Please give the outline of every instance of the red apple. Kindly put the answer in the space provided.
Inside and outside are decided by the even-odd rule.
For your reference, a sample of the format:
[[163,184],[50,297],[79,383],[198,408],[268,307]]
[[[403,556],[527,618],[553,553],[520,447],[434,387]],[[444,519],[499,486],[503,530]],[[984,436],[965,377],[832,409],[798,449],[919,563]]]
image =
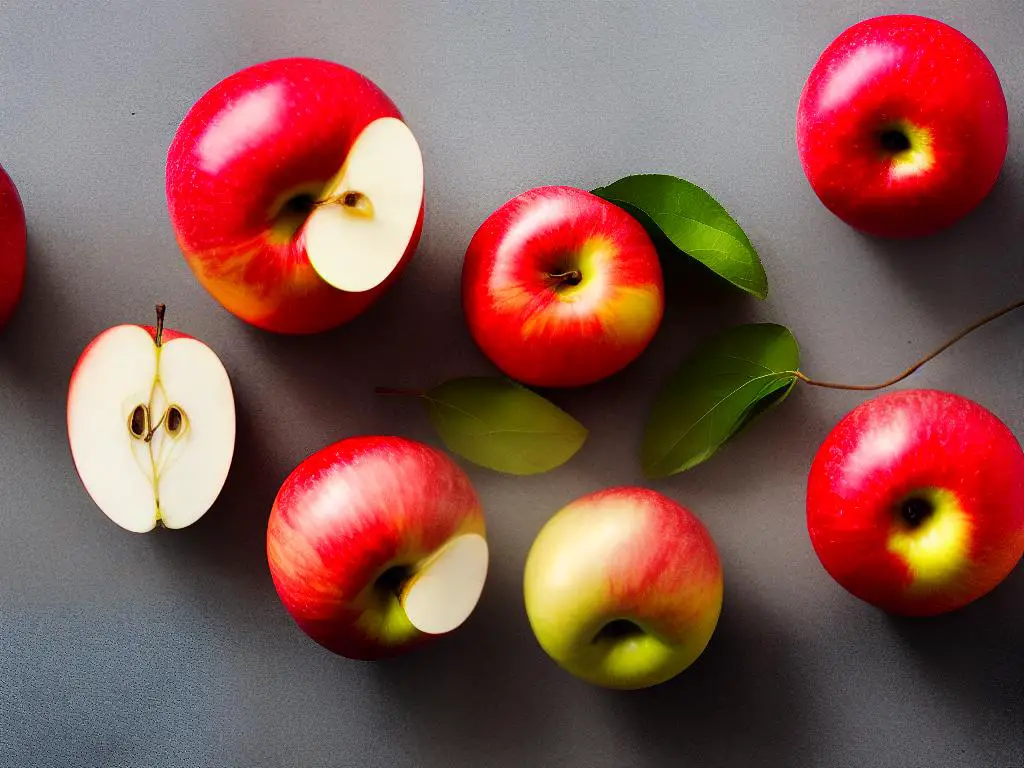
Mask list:
[[882,395],[859,405],[833,429],[818,452],[810,471],[807,495],[807,524],[813,546],[825,569],[850,593],[887,611],[906,615],[932,615],[960,608],[992,590],[1010,573],[1024,553],[1024,453],[1011,431],[989,411],[965,397],[932,390],[911,390]]
[[896,237],[926,236],[950,225],[975,208],[991,190],[1002,168],[1008,145],[1007,106],[997,73],[981,49],[962,33],[939,21],[914,15],[888,15],[865,20],[847,29],[824,50],[811,72],[799,100],[796,131],[800,162],[815,193],[831,211],[852,226],[872,235]]
[[354,437],[324,448],[300,464],[288,477],[277,495],[268,523],[267,552],[270,571],[280,598],[300,628],[319,644],[336,653],[355,659],[376,659],[397,654],[458,627],[476,607],[486,577],[488,557],[483,513],[478,498],[464,472],[446,455],[426,445],[398,437]]
[[690,666],[705,649],[717,625],[723,598],[723,574],[717,550],[708,530],[692,513],[668,497],[644,488],[620,487],[589,494],[570,503],[546,523],[529,551],[524,578],[524,598],[530,624],[542,648],[564,669],[586,681],[609,688],[637,689],[665,682]]
[[163,327],[163,308],[159,306],[157,327],[123,324],[104,331],[85,348],[72,373],[67,402],[67,428],[73,460],[87,492],[111,521],[132,532],[148,532],[156,527],[181,528],[192,524],[208,511],[223,488],[233,457],[236,424],[233,394],[228,375],[216,354],[205,344],[185,334]]
[[592,383],[619,371],[640,355],[653,337],[661,320],[664,306],[662,273],[655,247],[642,226],[622,209],[588,192],[562,185],[532,189],[509,201],[488,217],[473,237],[466,254],[462,277],[463,306],[471,334],[484,353],[508,376],[526,384],[547,387],[568,387]]
[[8,323],[21,297],[26,266],[27,234],[25,215],[21,200],[15,185],[4,169],[0,166],[0,331]]
[[267,330],[285,333],[313,333],[337,326],[360,314],[389,286],[416,249],[423,221],[423,163],[418,144],[391,100],[367,78],[341,65],[316,59],[292,58],[264,62],[235,73],[211,88],[190,110],[176,132],[167,156],[166,189],[170,217],[179,245],[197,278],[223,306],[240,318]]

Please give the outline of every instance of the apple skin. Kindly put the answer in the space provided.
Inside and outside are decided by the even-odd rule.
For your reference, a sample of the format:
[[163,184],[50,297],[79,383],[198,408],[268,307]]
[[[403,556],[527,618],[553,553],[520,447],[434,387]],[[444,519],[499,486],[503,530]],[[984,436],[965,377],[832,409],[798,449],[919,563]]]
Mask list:
[[[862,403],[839,422],[820,447],[810,470],[807,493],[807,525],[813,547],[827,572],[850,593],[890,613],[923,616],[957,610],[992,590],[1010,573],[1024,553],[1024,453],[1011,431],[991,412],[963,396],[934,390],[909,390],[885,394]],[[908,524],[899,511],[908,497],[924,497],[934,506],[933,514],[915,526]]]
[[321,279],[309,262],[300,232],[301,218],[281,212],[285,202],[298,195],[316,196],[338,172],[354,140],[370,122],[382,117],[402,118],[395,104],[368,78],[339,64],[312,58],[284,58],[256,64],[227,77],[204,94],[185,116],[170,146],[166,166],[166,194],[171,222],[184,257],[201,284],[228,310],[245,321],[268,331],[292,334],[320,332],[343,324],[366,310],[397,278],[416,250],[423,223],[423,206],[413,235],[399,265],[384,282],[368,292],[350,293],[338,290]]
[[[547,186],[527,191],[501,206],[477,230],[466,252],[462,277],[462,298],[465,315],[473,338],[485,354],[508,376],[526,384],[544,387],[569,387],[590,384],[618,372],[642,353],[657,331],[664,309],[662,271],[654,245],[642,226],[624,210],[586,191],[564,186]],[[576,269],[582,280],[573,286],[555,276]]]
[[[937,20],[913,15],[889,15],[867,19],[847,29],[826,48],[814,66],[800,96],[796,127],[799,157],[808,181],[824,205],[848,224],[870,235],[894,238],[924,236],[946,228],[975,208],[987,195],[998,178],[1008,149],[1008,109],[997,73],[981,49],[961,32]],[[902,131],[911,147],[900,154],[883,148],[881,134],[890,128]]]
[[370,436],[349,438],[322,449],[301,463],[288,477],[276,497],[268,523],[267,553],[270,570],[279,597],[300,628],[324,648],[348,658],[370,660],[399,655],[438,636],[421,633],[410,623],[392,590],[382,589],[377,580],[392,567],[419,564],[456,536],[468,533],[485,534],[485,524],[480,502],[465,473],[449,457],[430,446],[400,437]]
[[13,182],[4,169],[0,166],[0,331],[4,328],[10,320],[21,298],[26,267],[27,251],[27,230],[24,209],[18,192]]
[[[524,598],[529,621],[540,645],[564,670],[595,685],[618,689],[637,689],[665,682],[690,666],[706,648],[717,624],[723,599],[723,572],[715,545],[703,523],[675,501],[654,491],[637,487],[615,487],[584,496],[570,503],[547,522],[529,551],[524,578]],[[596,639],[609,622],[625,619],[644,629],[645,633]]]

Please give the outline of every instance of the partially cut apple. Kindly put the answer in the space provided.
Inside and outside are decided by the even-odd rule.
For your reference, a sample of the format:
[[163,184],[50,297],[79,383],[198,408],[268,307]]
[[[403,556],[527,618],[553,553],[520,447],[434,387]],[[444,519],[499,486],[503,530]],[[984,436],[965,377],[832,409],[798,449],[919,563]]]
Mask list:
[[308,259],[321,278],[337,289],[355,293],[369,291],[384,282],[400,263],[415,232],[423,201],[424,173],[421,151],[413,134],[404,122],[391,116],[372,121],[356,138],[340,171],[327,186],[304,225],[302,235]]
[[399,600],[411,624],[423,633],[436,635],[447,633],[459,627],[472,613],[481,595],[486,578],[489,557],[487,543],[483,536],[474,533],[462,535],[452,540],[415,571],[401,589]]
[[231,464],[235,439],[235,410],[231,384],[222,362],[208,346],[193,338],[168,331],[165,341],[160,307],[155,331],[136,325],[120,325],[103,332],[85,349],[73,372],[68,396],[67,421],[70,446],[75,466],[88,493],[104,513],[118,525],[132,532],[146,532],[157,526],[184,528],[199,519],[212,505],[222,489]]

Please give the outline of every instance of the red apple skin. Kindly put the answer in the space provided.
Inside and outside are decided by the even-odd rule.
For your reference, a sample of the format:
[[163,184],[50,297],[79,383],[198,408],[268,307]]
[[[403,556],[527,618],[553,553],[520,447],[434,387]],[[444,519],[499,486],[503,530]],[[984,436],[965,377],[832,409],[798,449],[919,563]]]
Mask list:
[[24,209],[18,192],[13,182],[4,169],[0,166],[0,331],[4,328],[10,320],[21,298],[26,267],[27,249],[27,230]]
[[368,78],[339,64],[312,58],[286,58],[256,64],[227,77],[204,94],[185,116],[170,146],[166,166],[166,192],[171,222],[184,257],[202,285],[227,309],[241,319],[268,331],[291,334],[320,332],[349,321],[370,306],[393,283],[416,250],[423,223],[423,206],[412,238],[399,265],[383,283],[370,291],[355,294],[337,290],[321,279],[310,264],[296,220],[280,215],[283,204],[298,193],[316,196],[340,169],[355,139],[370,122],[383,117],[402,118],[394,103]]
[[[951,225],[976,207],[993,188],[1004,162],[1008,143],[1008,109],[997,73],[981,49],[961,32],[937,20],[911,15],[888,15],[865,20],[847,29],[824,50],[811,72],[798,102],[796,133],[800,161],[811,186],[824,205],[848,224],[868,234],[886,237],[909,237],[929,235]],[[912,150],[902,155],[907,164],[901,165],[881,144],[880,134],[888,128],[902,128],[911,140]]]
[[[907,615],[932,615],[958,609],[992,590],[1011,572],[1024,553],[1024,453],[1011,431],[990,411],[962,396],[934,390],[908,390],[883,395],[861,404],[840,421],[820,448],[810,470],[807,495],[807,524],[812,544],[825,569],[850,593],[888,612]],[[919,559],[917,569],[902,553],[893,550],[893,535],[905,530],[897,514],[902,499],[932,488],[948,493],[950,504],[936,508],[934,523],[945,513],[950,533],[931,557],[940,559],[944,576],[929,583],[925,577],[928,564]]]
[[390,628],[372,617],[373,611],[400,609],[393,594],[374,585],[377,579],[391,567],[414,564],[456,536],[468,533],[485,534],[484,518],[479,500],[465,473],[445,454],[427,445],[399,437],[351,437],[320,450],[300,464],[285,481],[276,498],[268,523],[267,554],[272,579],[283,603],[300,628],[326,649],[352,659],[379,659],[403,653],[437,636],[423,634],[393,613]]
[[[655,248],[642,226],[622,209],[586,191],[564,186],[547,186],[525,192],[500,207],[479,227],[468,248],[463,266],[462,293],[464,312],[473,338],[485,354],[508,376],[526,384],[544,387],[574,387],[592,383],[620,371],[642,353],[657,331],[664,309],[662,272]],[[575,287],[553,276],[577,269],[583,278]]]

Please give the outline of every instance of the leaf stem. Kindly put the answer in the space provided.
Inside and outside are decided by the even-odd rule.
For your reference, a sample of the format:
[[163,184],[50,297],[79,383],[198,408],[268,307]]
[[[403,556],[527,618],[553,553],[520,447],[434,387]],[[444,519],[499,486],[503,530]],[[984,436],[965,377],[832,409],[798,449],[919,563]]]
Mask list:
[[374,391],[376,395],[393,396],[422,397],[426,396],[426,391],[406,388],[375,387]]
[[1024,299],[1021,299],[988,315],[975,322],[951,338],[935,350],[919,360],[899,374],[881,383],[869,385],[858,385],[815,380],[797,370],[794,375],[801,381],[812,386],[834,389],[856,391],[875,391],[887,388],[907,378],[928,362],[974,331],[995,320],[1017,309],[1024,307]]

